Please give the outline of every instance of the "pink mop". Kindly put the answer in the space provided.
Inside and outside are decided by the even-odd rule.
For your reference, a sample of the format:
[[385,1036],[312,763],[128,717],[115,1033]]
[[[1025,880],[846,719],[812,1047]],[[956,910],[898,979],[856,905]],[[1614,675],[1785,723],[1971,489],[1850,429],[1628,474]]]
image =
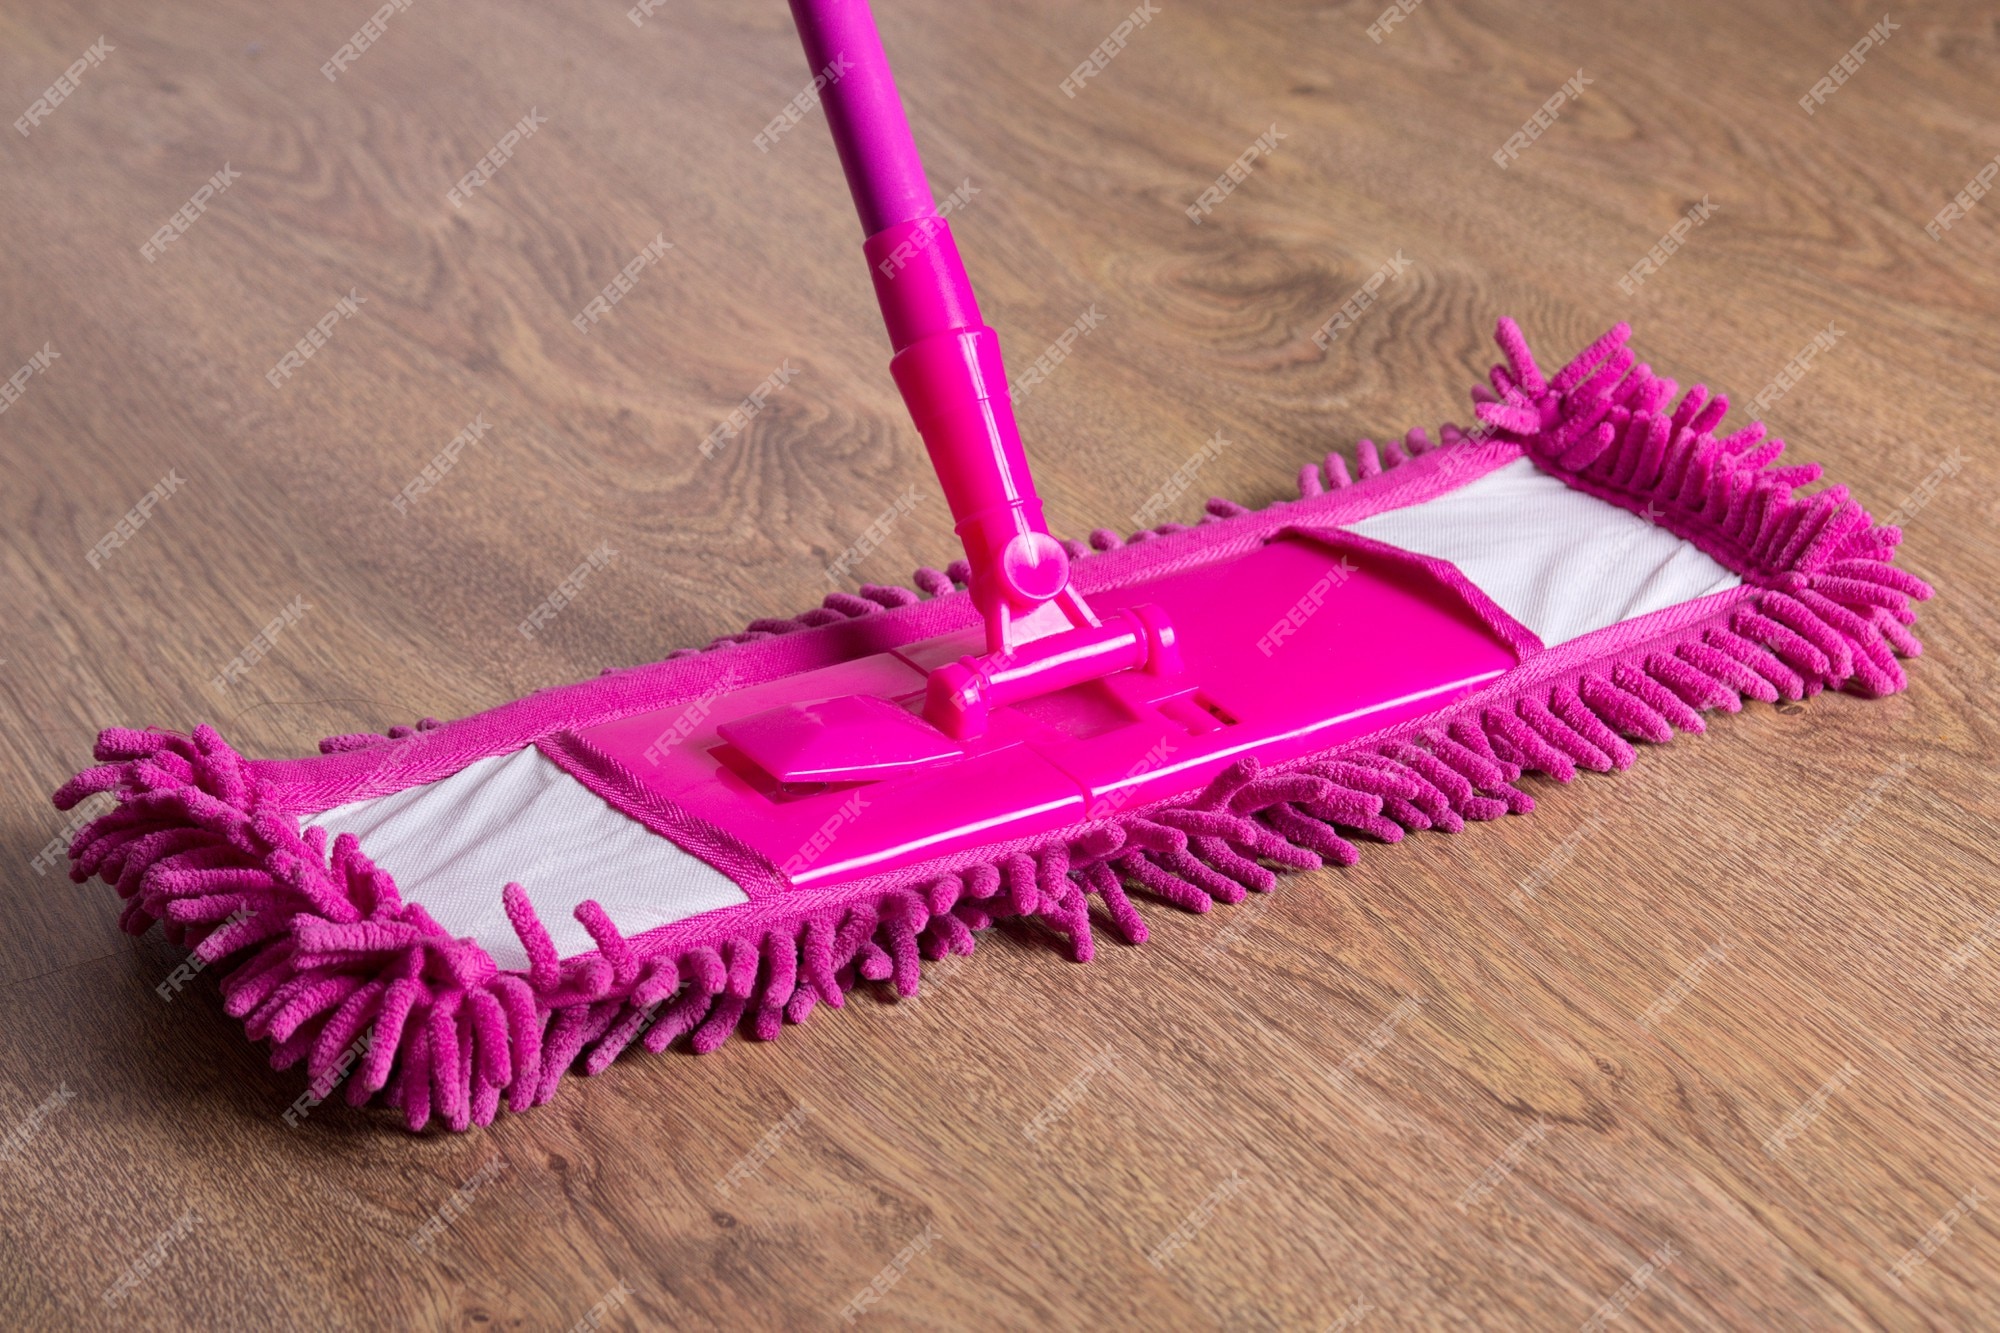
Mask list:
[[628,1046],[714,1048],[740,1030],[765,1040],[872,981],[915,995],[923,959],[972,950],[977,932],[1008,916],[1040,921],[1078,962],[1091,958],[1097,929],[1134,944],[1147,936],[1135,896],[1198,912],[1273,888],[1277,871],[1354,863],[1358,840],[1390,841],[1534,808],[1519,778],[1628,767],[1633,745],[1703,728],[1702,711],[1847,686],[1872,695],[1900,689],[1921,582],[1891,564],[1899,532],[1875,524],[1841,486],[1802,495],[1818,466],[1774,467],[1783,446],[1757,423],[1719,436],[1728,400],[1677,387],[1635,360],[1620,324],[1549,379],[1510,320],[1497,328],[1505,360],[1474,393],[1476,422],[1305,466],[1298,500],[1257,511],[1213,500],[1202,523],[1063,543],[1048,533],[1016,428],[997,336],[983,323],[948,224],[936,212],[868,6],[861,0],[791,0],[811,68],[843,63],[823,102],[866,236],[863,247],[894,353],[890,365],[950,502],[966,558],[905,588],[864,586],[804,615],[457,721],[326,740],[311,759],[246,760],[213,731],[104,731],[92,767],[56,793],[59,808],[108,790],[118,803],[75,837],[73,876],[100,875],[124,897],[127,931],[159,923],[204,962],[243,957],[221,985],[227,1008],[282,1066],[306,1064],[305,1107],[343,1088],[355,1105],[382,1093],[418,1129],[435,1114],[455,1130],[548,1100],[572,1067],[598,1074]]

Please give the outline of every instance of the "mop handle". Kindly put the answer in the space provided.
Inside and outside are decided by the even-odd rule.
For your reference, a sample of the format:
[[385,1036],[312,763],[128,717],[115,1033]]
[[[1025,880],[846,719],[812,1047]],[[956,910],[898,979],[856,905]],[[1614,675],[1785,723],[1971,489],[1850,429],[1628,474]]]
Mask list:
[[1016,426],[996,334],[985,325],[947,221],[938,214],[867,0],[790,0],[791,8],[864,232],[864,249],[892,348],[891,370],[931,458],[967,552],[972,598],[986,622],[991,650],[1012,649],[1023,636],[1047,631],[1046,617],[1032,633],[1018,622],[1055,600],[1072,623],[1095,623],[1068,585],[1068,557],[1048,533]]
[[793,14],[865,235],[872,235],[889,227],[934,215],[931,192],[888,61],[866,0],[790,0]]

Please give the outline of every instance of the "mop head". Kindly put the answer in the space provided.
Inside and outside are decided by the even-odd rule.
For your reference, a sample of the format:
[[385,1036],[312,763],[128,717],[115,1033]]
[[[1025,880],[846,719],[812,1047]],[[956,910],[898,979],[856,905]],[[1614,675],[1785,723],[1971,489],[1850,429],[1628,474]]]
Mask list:
[[[246,760],[213,731],[105,730],[90,767],[54,795],[62,810],[105,792],[116,802],[74,837],[72,878],[100,876],[126,900],[120,925],[136,935],[158,922],[198,967],[238,960],[220,985],[226,1008],[282,1069],[303,1062],[308,1083],[289,1117],[340,1091],[355,1106],[382,1096],[415,1131],[436,1118],[455,1130],[548,1101],[573,1067],[597,1075],[632,1044],[710,1051],[742,1031],[766,1040],[872,982],[913,997],[924,961],[967,952],[995,920],[1028,917],[1077,962],[1092,958],[1098,931],[1131,945],[1147,938],[1139,901],[1200,913],[1273,888],[1277,871],[1353,864],[1358,845],[1532,810],[1519,778],[1627,768],[1638,742],[1704,729],[1703,712],[1845,688],[1871,696],[1902,690],[1922,581],[1891,564],[1899,530],[1877,525],[1840,485],[1803,494],[1818,465],[1775,466],[1783,446],[1757,423],[1721,436],[1728,400],[1657,377],[1628,350],[1622,323],[1546,379],[1512,321],[1496,335],[1506,359],[1474,393],[1476,424],[1328,457],[1301,470],[1299,499],[1259,511],[1212,500],[1202,522],[1070,544],[1076,585],[1096,605],[1158,595],[1193,653],[1203,646],[1188,622],[1232,615],[1248,630],[1206,650],[1278,689],[1199,691],[1167,703],[1129,746],[1116,718],[975,759],[1030,775],[988,784],[970,758],[876,783],[773,785],[722,734],[769,701],[836,695],[926,644],[979,639],[963,566],[917,572],[914,589],[873,586],[660,662],[539,694],[463,720],[326,740],[310,759]],[[1040,805],[980,824],[986,803],[1136,751],[1107,788],[1078,779]],[[1294,726],[1282,710],[1365,694]],[[848,683],[800,694],[805,677]]]

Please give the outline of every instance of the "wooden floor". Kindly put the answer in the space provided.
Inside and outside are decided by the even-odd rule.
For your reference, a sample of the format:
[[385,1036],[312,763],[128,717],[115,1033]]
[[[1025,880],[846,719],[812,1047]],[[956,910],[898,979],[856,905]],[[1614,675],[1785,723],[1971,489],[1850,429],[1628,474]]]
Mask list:
[[[482,1133],[410,1135],[337,1103],[285,1124],[303,1075],[269,1071],[202,974],[163,1002],[178,951],[116,930],[113,894],[36,859],[65,823],[47,802],[105,725],[216,725],[251,755],[308,753],[319,736],[463,714],[816,604],[840,555],[914,482],[916,503],[846,581],[895,581],[955,553],[948,518],[893,389],[842,181],[819,113],[756,145],[808,76],[777,0],[685,0],[630,22],[624,0],[395,8],[335,81],[322,76],[370,5],[45,2],[0,17],[0,111],[21,115],[75,61],[75,91],[0,146],[0,376],[53,350],[0,415],[0,1240],[0,1322],[11,1327],[825,1327],[1189,1328],[1994,1326],[2000,1271],[2000,818],[1994,404],[2000,400],[2000,199],[1930,236],[1924,226],[2000,149],[2000,23],[1984,0],[1914,6],[1808,116],[1798,103],[1882,13],[1831,2],[1423,3],[1374,42],[1375,5],[1166,0],[1073,98],[1060,86],[1132,5],[881,0],[877,10],[940,195],[970,185],[953,223],[1016,373],[1088,310],[1102,317],[1021,411],[1058,533],[1121,525],[1216,433],[1228,440],[1168,516],[1191,519],[1205,493],[1268,504],[1324,449],[1466,414],[1497,315],[1514,313],[1549,363],[1625,318],[1656,369],[1750,397],[1831,324],[1837,340],[1765,417],[1878,512],[1906,507],[1905,564],[1938,585],[1906,695],[1750,707],[1612,777],[1536,786],[1539,814],[1411,840],[1208,918],[1153,911],[1153,943],[1075,967],[1031,935],[1001,933],[906,1004],[860,1002],[770,1043],[634,1058]],[[538,638],[515,628],[570,569],[606,543],[616,556]],[[674,245],[587,334],[571,318],[656,236]],[[1325,355],[1309,335],[1396,255],[1409,265]],[[1197,227],[1183,210],[1271,126],[1284,138]],[[781,366],[796,374],[712,461],[699,442]],[[1701,200],[1718,209],[1632,293],[1617,280]],[[1583,93],[1502,170],[1492,156],[1579,71]],[[536,130],[461,207],[446,193],[531,112]],[[476,417],[490,427],[401,512],[391,501]],[[289,606],[293,621],[235,680],[217,678]],[[169,219],[227,165],[226,185],[179,234]],[[331,312],[325,344],[287,376],[280,358]]]

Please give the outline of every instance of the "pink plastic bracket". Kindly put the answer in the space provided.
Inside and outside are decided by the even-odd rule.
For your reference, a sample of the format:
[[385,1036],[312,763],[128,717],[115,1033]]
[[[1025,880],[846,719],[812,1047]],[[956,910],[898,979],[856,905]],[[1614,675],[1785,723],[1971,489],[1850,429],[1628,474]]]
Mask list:
[[1051,832],[1197,789],[1245,754],[1271,767],[1436,709],[1500,676],[1541,645],[1450,566],[1336,530],[1288,530],[1246,554],[1102,593],[1106,624],[1126,622],[1125,634],[1158,635],[1167,623],[1187,629],[1185,640],[1158,645],[1163,671],[1101,674],[1088,662],[1050,661],[1031,692],[1013,695],[1003,675],[988,687],[986,727],[977,737],[949,741],[916,715],[929,684],[967,656],[980,631],[961,631],[750,687],[717,699],[697,730],[662,754],[658,739],[686,710],[661,710],[567,733],[560,744],[571,758],[632,787],[620,808],[670,807],[753,850],[798,888],[886,872],[939,856]]

